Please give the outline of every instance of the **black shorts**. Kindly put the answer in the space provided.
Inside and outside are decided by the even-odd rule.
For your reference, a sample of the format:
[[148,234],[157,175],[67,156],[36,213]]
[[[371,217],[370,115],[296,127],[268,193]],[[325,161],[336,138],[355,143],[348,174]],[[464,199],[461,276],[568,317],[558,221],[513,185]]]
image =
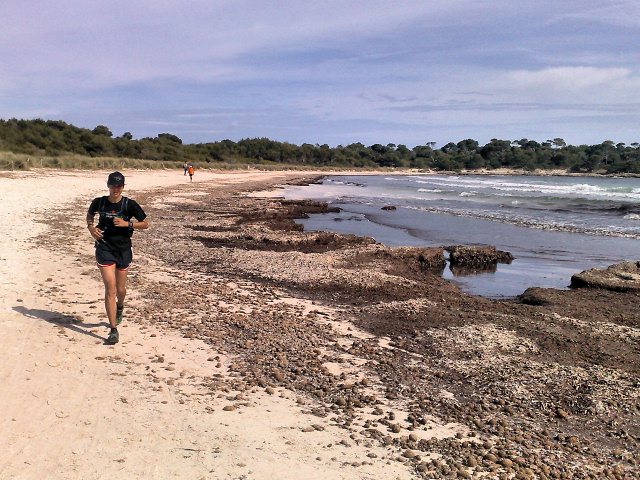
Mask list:
[[99,267],[105,267],[115,265],[118,270],[127,271],[132,261],[132,251],[130,247],[123,250],[113,249],[101,241],[95,241],[95,254],[97,263]]

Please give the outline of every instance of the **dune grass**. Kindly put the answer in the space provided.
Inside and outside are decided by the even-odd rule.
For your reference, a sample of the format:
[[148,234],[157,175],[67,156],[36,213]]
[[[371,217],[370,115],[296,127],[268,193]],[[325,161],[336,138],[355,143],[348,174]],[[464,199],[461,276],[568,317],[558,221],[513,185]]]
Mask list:
[[[43,156],[32,155],[9,152],[0,152],[0,171],[25,171],[42,168],[48,168],[66,170],[85,170],[166,169],[182,169],[183,161],[150,160],[115,157],[94,157],[78,155]],[[345,167],[275,163],[264,161],[257,163],[248,160],[236,159],[232,162],[193,162],[195,170],[202,169],[228,170],[251,169],[267,171],[288,170],[312,171],[354,169]]]
[[75,170],[75,169],[90,170],[117,169],[173,169],[182,167],[182,163],[177,161],[159,161],[139,159],[104,157],[94,157],[74,155],[64,155],[52,157],[48,156],[36,156],[24,154],[17,154],[10,152],[0,152],[0,170],[30,170],[36,168],[49,168]]

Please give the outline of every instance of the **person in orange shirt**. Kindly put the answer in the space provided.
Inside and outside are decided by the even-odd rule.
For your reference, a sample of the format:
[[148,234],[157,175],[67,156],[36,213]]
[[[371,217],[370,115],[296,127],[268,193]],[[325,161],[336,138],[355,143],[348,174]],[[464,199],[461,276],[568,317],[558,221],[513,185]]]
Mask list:
[[194,169],[192,165],[189,165],[188,171],[190,179],[190,183],[192,181],[194,172]]

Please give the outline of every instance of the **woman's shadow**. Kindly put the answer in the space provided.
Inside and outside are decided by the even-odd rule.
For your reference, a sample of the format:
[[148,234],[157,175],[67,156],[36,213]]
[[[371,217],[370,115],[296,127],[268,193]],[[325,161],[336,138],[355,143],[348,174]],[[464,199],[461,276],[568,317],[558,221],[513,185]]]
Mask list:
[[88,330],[92,328],[108,326],[107,322],[93,323],[85,323],[73,316],[63,314],[53,311],[38,309],[30,309],[23,306],[18,306],[11,308],[15,311],[26,317],[30,318],[43,320],[53,324],[106,342],[106,338]]

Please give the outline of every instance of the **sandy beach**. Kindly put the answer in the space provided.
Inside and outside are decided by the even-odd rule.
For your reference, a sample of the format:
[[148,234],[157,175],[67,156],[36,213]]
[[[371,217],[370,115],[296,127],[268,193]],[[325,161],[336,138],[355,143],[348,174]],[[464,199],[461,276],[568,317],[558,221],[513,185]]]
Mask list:
[[186,478],[203,479],[638,478],[640,474],[640,297],[636,291],[532,289],[517,300],[499,301],[466,295],[431,271],[425,260],[433,252],[385,248],[366,238],[299,231],[292,218],[322,206],[251,195],[284,184],[310,182],[321,175],[310,172],[197,171],[191,184],[181,171],[123,171],[127,179],[124,195],[136,199],[149,215],[150,230],[134,233],[134,263],[131,269],[120,344],[105,345],[107,326],[101,283],[84,217],[91,199],[106,194],[106,172],[41,171],[0,173],[1,216],[0,265],[2,327],[0,331],[0,443],[0,479]]
[[[3,231],[0,259],[2,326],[0,330],[1,428],[0,478],[9,479],[195,478],[373,478],[380,474],[387,478],[408,478],[410,469],[402,464],[374,461],[366,454],[377,451],[384,459],[383,448],[345,447],[338,442],[349,436],[317,417],[301,412],[309,408],[297,403],[293,392],[237,392],[227,388],[217,391],[208,385],[220,375],[226,375],[233,359],[201,341],[146,323],[125,322],[122,327],[122,343],[113,347],[104,346],[107,324],[102,300],[103,290],[93,258],[93,246],[83,221],[90,199],[105,193],[106,172],[49,172],[1,175]],[[136,284],[146,277],[179,292],[184,286],[184,274],[139,257],[131,272],[128,305],[144,304]],[[136,198],[135,193],[159,190],[187,183],[181,172],[129,172],[126,194]],[[271,173],[240,174],[197,172],[195,182],[212,187],[277,176]],[[49,240],[50,221],[60,216],[71,231],[61,232],[70,243],[60,244]],[[244,296],[243,287],[222,282],[231,295]],[[225,411],[239,402],[243,408]],[[131,309],[127,309],[128,317],[138,317]],[[302,431],[317,424],[312,433]],[[183,279],[174,283],[174,275]]]

